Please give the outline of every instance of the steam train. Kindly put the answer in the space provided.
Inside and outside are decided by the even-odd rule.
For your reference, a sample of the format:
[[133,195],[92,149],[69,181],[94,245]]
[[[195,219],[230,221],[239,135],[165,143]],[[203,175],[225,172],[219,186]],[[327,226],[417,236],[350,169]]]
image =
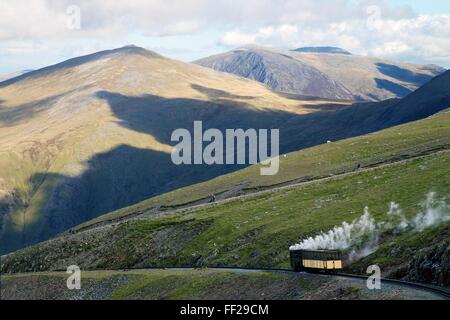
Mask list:
[[343,268],[342,255],[340,251],[336,250],[306,250],[301,249],[297,250],[290,250],[290,259],[291,265],[294,271],[298,272],[302,271],[315,272],[334,273]]

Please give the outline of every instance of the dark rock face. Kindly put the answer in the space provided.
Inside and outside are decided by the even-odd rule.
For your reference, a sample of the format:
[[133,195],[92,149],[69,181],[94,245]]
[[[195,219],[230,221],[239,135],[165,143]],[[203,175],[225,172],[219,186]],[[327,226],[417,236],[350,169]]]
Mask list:
[[273,90],[286,93],[324,98],[360,101],[380,101],[388,99],[405,97],[438,75],[446,70],[434,65],[413,65],[401,64],[375,58],[354,55],[342,49],[333,47],[308,47],[289,51],[253,46],[248,46],[236,50],[208,57],[195,61],[196,64],[216,70],[237,75],[263,83]]
[[444,243],[444,244],[437,246],[418,254],[408,265],[405,279],[415,281],[424,282],[446,287],[450,287],[450,245]]
[[348,89],[337,81],[335,81],[314,67],[288,56],[270,52],[247,49],[245,50],[237,50],[221,59],[213,60],[206,59],[197,63],[203,66],[210,67],[216,70],[237,75],[266,84],[268,87],[277,91],[331,99],[352,100],[353,96]]

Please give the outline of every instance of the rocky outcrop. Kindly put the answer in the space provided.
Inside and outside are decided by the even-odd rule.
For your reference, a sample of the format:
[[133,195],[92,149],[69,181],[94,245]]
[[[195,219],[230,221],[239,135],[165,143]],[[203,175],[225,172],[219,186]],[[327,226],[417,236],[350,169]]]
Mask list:
[[411,262],[407,265],[405,280],[424,282],[446,287],[450,287],[450,246],[447,242],[442,244],[435,246],[430,249],[428,248],[418,252],[418,253]]

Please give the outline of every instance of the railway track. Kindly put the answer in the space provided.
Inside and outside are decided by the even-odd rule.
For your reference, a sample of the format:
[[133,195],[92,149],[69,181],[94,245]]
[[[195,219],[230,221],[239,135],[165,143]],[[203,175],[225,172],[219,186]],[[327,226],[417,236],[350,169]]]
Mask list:
[[[94,270],[97,271],[110,271],[127,273],[128,272],[138,272],[161,271],[165,270],[170,271],[191,270],[189,271],[200,270],[208,270],[240,272],[244,273],[249,272],[272,272],[296,274],[303,273],[309,273],[307,272],[297,272],[291,269],[279,268],[249,268],[235,267],[233,266],[229,267],[223,266],[225,267],[207,267],[203,268],[189,267],[167,267],[161,268],[159,267],[141,268],[119,269],[115,270],[111,269],[107,270]],[[386,278],[381,278],[381,283],[406,287],[412,289],[420,290],[439,295],[446,300],[450,300],[450,289],[445,288],[422,283],[412,282]],[[316,272],[315,274],[332,277],[340,277],[367,280],[368,276],[359,275],[343,273],[332,273],[334,274]],[[61,272],[66,273],[66,270],[54,270],[51,272]],[[24,273],[21,275],[25,275],[28,273]]]
[[[450,301],[450,290],[443,287],[441,287],[425,284],[394,279],[382,278],[380,283],[389,283],[403,286],[422,290],[435,293],[440,295],[444,297]],[[351,278],[356,278],[366,280],[369,278],[366,276],[349,274],[341,273],[337,273],[336,276]]]
[[[218,267],[204,268],[182,267],[170,267],[166,268],[157,268],[135,269],[129,269],[117,270],[119,271],[128,272],[135,271],[158,270],[217,270],[224,271],[228,270],[232,271],[253,272],[263,271],[268,272],[277,272],[292,273],[296,274],[299,273],[292,270],[293,269],[275,268],[253,268],[231,267]],[[446,288],[442,287],[435,286],[427,284],[393,279],[385,278],[381,278],[381,283],[388,283],[392,284],[425,291],[434,293],[439,295],[443,297],[447,300],[450,300],[450,290]],[[337,273],[331,274],[321,273],[325,276],[338,277],[352,278],[356,279],[367,280],[369,276],[358,275],[343,273]]]

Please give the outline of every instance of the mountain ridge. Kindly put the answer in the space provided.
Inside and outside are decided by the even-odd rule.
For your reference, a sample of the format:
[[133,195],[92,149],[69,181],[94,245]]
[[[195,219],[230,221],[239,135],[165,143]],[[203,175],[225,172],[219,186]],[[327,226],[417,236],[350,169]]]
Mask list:
[[86,63],[92,62],[96,60],[104,59],[114,55],[139,54],[149,57],[160,58],[164,57],[155,52],[148,50],[144,48],[133,45],[128,45],[117,49],[105,50],[85,55],[78,57],[72,58],[49,66],[34,70],[29,70],[24,73],[5,80],[0,80],[0,87],[8,86],[15,83],[15,82],[30,78],[37,77],[41,76],[56,70],[73,67]]

